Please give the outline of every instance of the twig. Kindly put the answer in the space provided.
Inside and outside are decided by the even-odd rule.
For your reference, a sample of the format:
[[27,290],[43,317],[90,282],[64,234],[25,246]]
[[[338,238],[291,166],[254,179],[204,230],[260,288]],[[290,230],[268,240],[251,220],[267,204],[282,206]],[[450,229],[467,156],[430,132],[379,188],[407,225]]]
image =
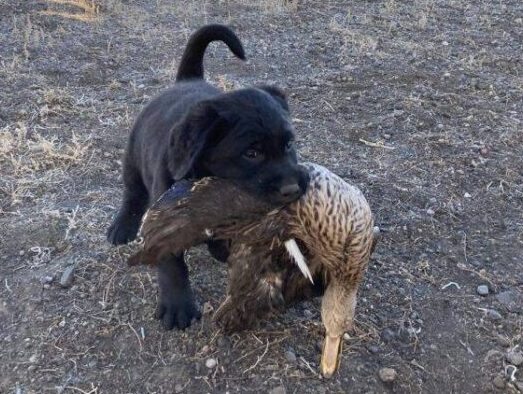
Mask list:
[[[305,357],[301,356],[300,357],[301,360],[305,365],[311,372],[312,373],[313,373],[316,377],[317,373],[304,358]],[[341,355],[340,356],[341,358]]]
[[132,326],[130,323],[125,324],[132,330],[136,337],[137,337],[140,348],[140,352],[141,350],[142,352],[143,348],[142,342],[138,333]]
[[382,143],[377,143],[365,140],[361,138],[358,140],[365,145],[376,148],[381,148],[389,150],[394,150],[395,148],[396,147],[387,146]]
[[[241,360],[245,358],[259,350],[263,348],[263,346],[261,346],[257,348],[249,352],[248,352],[234,361],[232,364],[236,364],[237,363]],[[287,336],[282,338],[281,338],[270,343],[269,346],[271,346],[284,340],[288,338]]]
[[258,357],[256,362],[251,366],[242,372],[242,374],[244,374],[250,371],[255,368],[264,357],[267,353],[269,348],[269,340],[267,340],[266,346],[264,351],[261,356]]
[[450,282],[441,287],[442,291],[443,290],[451,286],[455,286],[457,289],[461,289],[460,285],[458,283],[454,282]]

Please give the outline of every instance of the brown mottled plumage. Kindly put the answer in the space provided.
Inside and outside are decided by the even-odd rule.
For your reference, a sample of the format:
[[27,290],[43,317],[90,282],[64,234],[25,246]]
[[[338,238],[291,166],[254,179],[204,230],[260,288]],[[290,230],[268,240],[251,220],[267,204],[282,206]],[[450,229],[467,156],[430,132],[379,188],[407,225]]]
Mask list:
[[[232,239],[229,261],[229,277],[227,297],[215,314],[216,321],[229,332],[249,327],[261,317],[273,311],[280,310],[290,303],[322,294],[322,318],[326,331],[320,371],[326,376],[331,376],[337,368],[343,333],[352,328],[358,287],[363,277],[375,240],[372,215],[369,205],[360,191],[323,167],[315,164],[305,164],[310,176],[310,181],[306,194],[297,201],[284,207],[273,209],[226,180],[210,179],[194,185],[190,195],[163,206],[164,210],[160,212],[154,209],[143,225],[145,245],[139,259],[154,263],[155,249],[174,252],[203,241],[210,235],[217,239]],[[299,258],[294,250],[292,258],[289,253],[288,240],[295,240],[305,258],[314,283],[304,276],[294,263]],[[197,219],[198,213],[210,213],[210,217]],[[166,212],[169,212],[169,219],[165,221]],[[209,198],[208,192],[215,193]]]

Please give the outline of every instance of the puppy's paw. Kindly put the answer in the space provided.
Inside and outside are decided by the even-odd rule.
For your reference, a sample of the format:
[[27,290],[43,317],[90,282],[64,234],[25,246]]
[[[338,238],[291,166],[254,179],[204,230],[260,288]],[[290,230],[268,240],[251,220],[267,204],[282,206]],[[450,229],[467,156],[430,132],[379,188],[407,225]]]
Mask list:
[[107,240],[114,245],[118,245],[125,244],[135,239],[139,229],[141,220],[141,217],[129,215],[123,215],[119,214],[114,220],[107,232]]
[[160,320],[165,329],[170,330],[175,327],[182,330],[190,326],[193,319],[200,320],[201,313],[196,306],[192,297],[186,296],[172,298],[162,297],[161,295],[156,312],[156,318]]

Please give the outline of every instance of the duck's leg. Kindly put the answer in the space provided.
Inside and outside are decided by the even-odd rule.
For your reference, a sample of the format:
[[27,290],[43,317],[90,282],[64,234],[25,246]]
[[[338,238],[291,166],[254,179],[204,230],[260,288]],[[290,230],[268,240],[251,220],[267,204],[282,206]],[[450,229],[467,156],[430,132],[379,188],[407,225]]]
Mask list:
[[329,285],[326,290],[322,300],[322,319],[326,329],[326,333],[322,352],[320,368],[322,374],[326,377],[330,377],[335,373],[339,366],[341,355],[344,333],[352,328],[353,324],[356,304],[358,285],[356,284],[347,286],[347,283],[341,283],[334,279]]

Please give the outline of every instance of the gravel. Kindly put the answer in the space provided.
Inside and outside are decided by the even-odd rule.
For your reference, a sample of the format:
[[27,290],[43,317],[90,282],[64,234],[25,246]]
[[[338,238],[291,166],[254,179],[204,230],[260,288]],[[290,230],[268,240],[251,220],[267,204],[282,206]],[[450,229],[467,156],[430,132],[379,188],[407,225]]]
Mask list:
[[383,368],[379,370],[379,377],[382,382],[389,383],[393,382],[397,377],[397,373],[395,369],[389,368]]
[[493,309],[487,309],[487,315],[490,319],[495,321],[502,320],[503,318],[501,314],[497,311]]
[[503,389],[505,386],[505,380],[503,376],[499,375],[497,375],[493,380],[493,384],[496,388]]
[[71,286],[73,282],[74,278],[74,274],[75,266],[73,265],[69,265],[63,272],[60,279],[60,286],[67,288]]
[[483,296],[487,296],[489,293],[489,289],[487,285],[479,285],[476,290],[479,295]]
[[208,369],[212,369],[216,367],[218,363],[217,364],[217,360],[213,358],[210,358],[206,360],[205,365]]
[[285,357],[287,361],[291,363],[295,363],[297,360],[297,358],[295,352],[291,349],[285,351]]
[[519,366],[523,364],[523,352],[514,350],[507,352],[506,357],[507,362],[515,366]]

